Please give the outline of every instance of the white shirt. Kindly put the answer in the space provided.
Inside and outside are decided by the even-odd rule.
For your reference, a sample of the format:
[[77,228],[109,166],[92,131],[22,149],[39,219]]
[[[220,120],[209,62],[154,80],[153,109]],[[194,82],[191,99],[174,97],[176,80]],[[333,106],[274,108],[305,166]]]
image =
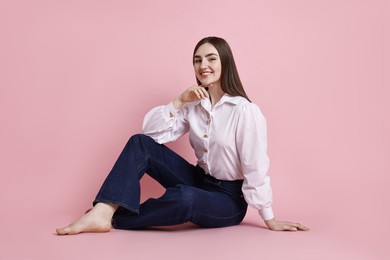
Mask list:
[[274,217],[272,206],[272,190],[270,184],[270,179],[267,173],[269,166],[269,159],[267,153],[267,136],[266,121],[258,106],[244,98],[240,96],[232,96],[225,94],[213,108],[209,99],[204,99],[186,104],[178,110],[174,108],[172,102],[164,106],[160,106],[153,109],[146,114],[143,124],[143,132],[161,144],[176,140],[189,131],[190,143],[194,150],[197,158],[197,164],[208,174],[220,180],[243,180],[242,190],[246,202],[251,206],[257,209],[264,220],[268,220]]

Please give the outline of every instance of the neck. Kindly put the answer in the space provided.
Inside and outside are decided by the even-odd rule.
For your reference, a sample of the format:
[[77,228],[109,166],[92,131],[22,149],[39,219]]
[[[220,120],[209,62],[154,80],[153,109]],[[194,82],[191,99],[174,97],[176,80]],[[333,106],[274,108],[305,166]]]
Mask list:
[[220,85],[218,84],[219,85],[214,85],[210,87],[209,86],[208,93],[209,93],[212,107],[220,100],[225,93],[223,91]]

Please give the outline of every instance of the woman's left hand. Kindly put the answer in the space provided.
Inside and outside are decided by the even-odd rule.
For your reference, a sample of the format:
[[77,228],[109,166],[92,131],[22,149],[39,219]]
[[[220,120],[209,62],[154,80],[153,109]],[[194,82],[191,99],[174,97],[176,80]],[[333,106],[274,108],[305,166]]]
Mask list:
[[267,226],[270,230],[277,231],[308,231],[309,229],[309,228],[299,223],[290,222],[286,221],[281,221],[274,219],[269,219],[271,220],[266,220],[264,221]]

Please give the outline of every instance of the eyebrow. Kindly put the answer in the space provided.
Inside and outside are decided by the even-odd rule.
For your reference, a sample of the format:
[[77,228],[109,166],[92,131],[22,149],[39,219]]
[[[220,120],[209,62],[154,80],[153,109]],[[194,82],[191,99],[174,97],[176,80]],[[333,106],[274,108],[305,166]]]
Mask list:
[[[218,55],[214,53],[210,53],[204,56],[206,57],[213,56],[213,55],[218,56]],[[201,56],[200,55],[196,55],[195,54],[194,59],[197,58],[201,58]]]

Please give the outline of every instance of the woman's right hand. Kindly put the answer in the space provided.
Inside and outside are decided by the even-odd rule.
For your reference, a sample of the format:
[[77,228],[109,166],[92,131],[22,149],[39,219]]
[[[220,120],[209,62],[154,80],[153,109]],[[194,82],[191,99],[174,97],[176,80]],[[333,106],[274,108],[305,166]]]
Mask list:
[[209,94],[205,88],[206,87],[200,86],[192,86],[185,90],[183,93],[173,100],[173,106],[177,109],[181,108],[185,103],[197,101],[197,100],[202,99],[209,98]]

